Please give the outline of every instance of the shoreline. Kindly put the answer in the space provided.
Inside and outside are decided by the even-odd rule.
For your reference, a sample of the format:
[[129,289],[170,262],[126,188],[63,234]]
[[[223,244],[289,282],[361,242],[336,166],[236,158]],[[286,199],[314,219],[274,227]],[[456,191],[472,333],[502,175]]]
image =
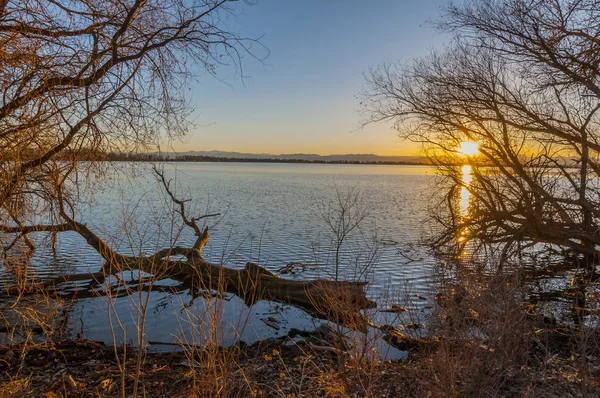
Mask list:
[[[442,396],[447,391],[444,380],[436,380],[444,361],[442,354],[455,356],[465,349],[475,355],[467,360],[474,360],[485,367],[492,366],[504,355],[475,340],[461,341],[451,350],[428,349],[411,354],[409,358],[390,361],[374,360],[340,350],[333,341],[319,345],[303,341],[268,339],[252,345],[239,344],[226,348],[210,346],[165,352],[140,351],[130,346],[116,346],[90,340],[64,340],[25,347],[21,344],[0,346],[0,396],[13,397],[27,397],[98,396],[108,397],[131,396],[136,385],[147,397],[202,397],[207,396],[297,397],[304,396],[347,397],[352,396],[403,397]],[[557,336],[554,345],[545,346],[536,339],[528,340],[532,351],[522,360],[504,364],[503,381],[496,391],[497,396],[516,396],[528,391],[547,396],[576,396],[581,387],[582,376],[573,359],[581,354],[571,351],[574,336]],[[455,374],[457,386],[478,388],[479,382],[466,370]],[[591,382],[589,393],[598,392],[599,384]],[[592,369],[600,365],[597,360],[591,360],[589,364]],[[595,378],[593,370],[589,376]]]
[[321,164],[344,165],[385,165],[408,166],[434,166],[428,163],[414,162],[376,161],[340,161],[290,159],[276,159],[266,158],[262,159],[236,158],[214,158],[210,157],[204,158],[169,158],[127,157],[109,157],[102,161],[117,162],[159,162],[212,163],[266,163],[289,164]]

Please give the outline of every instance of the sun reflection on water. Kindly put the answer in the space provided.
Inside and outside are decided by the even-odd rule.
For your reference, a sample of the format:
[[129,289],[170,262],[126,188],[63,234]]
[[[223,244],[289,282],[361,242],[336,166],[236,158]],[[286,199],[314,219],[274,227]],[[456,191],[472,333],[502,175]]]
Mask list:
[[[462,169],[461,188],[459,202],[459,211],[462,221],[468,220],[469,216],[471,196],[471,192],[469,190],[473,178],[472,173],[472,167],[469,165],[464,165]],[[458,243],[465,242],[468,238],[469,228],[466,226],[461,229],[457,239]],[[468,249],[464,247],[460,257],[469,257]]]
[[468,217],[469,209],[469,204],[471,196],[469,189],[473,177],[471,173],[473,168],[469,165],[462,166],[462,182],[459,205],[460,209],[460,214],[464,217]]

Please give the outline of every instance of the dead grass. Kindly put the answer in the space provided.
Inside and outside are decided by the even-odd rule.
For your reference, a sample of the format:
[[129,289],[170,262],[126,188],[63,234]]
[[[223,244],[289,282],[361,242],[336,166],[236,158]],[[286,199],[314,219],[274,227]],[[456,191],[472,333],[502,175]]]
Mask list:
[[[182,312],[182,321],[200,332],[172,353],[143,352],[131,347],[109,346],[87,341],[60,341],[61,334],[55,331],[56,312],[30,314],[27,305],[20,309],[23,318],[41,327],[48,340],[40,343],[31,337],[0,347],[0,397],[125,397],[137,395],[148,397],[499,397],[600,397],[600,336],[597,313],[587,313],[578,325],[557,325],[535,309],[527,299],[527,287],[518,276],[492,276],[465,272],[452,278],[439,289],[427,318],[411,311],[410,307],[397,318],[396,331],[417,334],[410,326],[422,321],[425,334],[415,341],[424,345],[414,349],[408,359],[390,362],[376,348],[377,340],[386,337],[385,328],[374,329],[375,311],[358,316],[352,310],[351,295],[340,291],[324,291],[331,327],[323,329],[318,337],[312,335],[301,340],[289,338],[269,339],[251,347],[241,343],[227,348],[221,348],[222,301],[217,297],[212,298],[203,313]],[[591,290],[586,304],[588,308],[597,308],[597,295]],[[395,301],[409,303],[414,294],[406,293]],[[242,330],[248,320],[240,315],[239,326]]]
[[[392,362],[364,362],[359,365],[350,359],[340,362],[339,352],[319,349],[310,343],[287,344],[282,340],[265,342],[251,347],[237,346],[216,351],[211,358],[220,360],[222,368],[217,374],[210,371],[214,364],[203,363],[199,356],[193,364],[188,361],[189,353],[182,352],[164,353],[147,353],[138,374],[135,370],[136,355],[130,355],[132,373],[124,378],[125,386],[121,385],[121,369],[115,361],[113,349],[93,342],[65,342],[30,350],[21,361],[18,346],[0,348],[0,396],[6,397],[43,396],[120,397],[124,390],[127,397],[133,393],[135,378],[139,379],[140,395],[152,397],[428,397],[462,396],[467,397],[491,396],[506,397],[582,397],[582,379],[579,356],[569,357],[556,353],[542,363],[534,354],[541,352],[534,346],[526,355],[510,356],[473,342],[453,343],[447,340],[432,350],[418,353],[408,360]],[[597,380],[600,375],[600,365],[597,361],[587,367],[592,370],[589,379]],[[587,396],[597,396],[600,386],[595,381],[587,385]],[[227,377],[217,382],[214,377]]]

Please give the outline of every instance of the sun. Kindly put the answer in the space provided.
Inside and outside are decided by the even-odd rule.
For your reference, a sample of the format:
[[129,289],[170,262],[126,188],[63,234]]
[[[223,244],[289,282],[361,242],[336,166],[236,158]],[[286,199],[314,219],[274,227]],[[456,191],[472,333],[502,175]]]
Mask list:
[[457,151],[462,154],[466,156],[474,156],[479,154],[479,145],[477,142],[465,141],[466,142],[461,142],[459,148],[457,148]]

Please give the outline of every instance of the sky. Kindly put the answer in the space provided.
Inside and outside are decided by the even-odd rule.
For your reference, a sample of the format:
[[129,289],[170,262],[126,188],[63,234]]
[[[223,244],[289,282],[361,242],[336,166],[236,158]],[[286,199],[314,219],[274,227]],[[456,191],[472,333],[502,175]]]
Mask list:
[[[428,54],[432,49],[441,48],[449,39],[431,26],[430,22],[438,19],[447,0],[406,1],[402,0],[308,0],[300,1],[278,0],[259,0],[251,7],[241,2],[235,10],[237,18],[227,19],[228,28],[245,37],[260,38],[260,43],[270,51],[268,57],[262,62],[247,55],[242,60],[244,78],[233,68],[218,68],[218,79],[206,74],[190,84],[190,102],[194,109],[192,117],[193,125],[184,141],[173,143],[170,149],[179,152],[193,150],[216,150],[258,153],[315,153],[319,154],[364,153],[404,156],[418,154],[419,148],[414,144],[400,140],[389,124],[377,124],[361,128],[362,117],[358,112],[360,95],[366,88],[363,72],[384,62],[407,61]],[[255,54],[262,56],[267,52],[257,46]]]

